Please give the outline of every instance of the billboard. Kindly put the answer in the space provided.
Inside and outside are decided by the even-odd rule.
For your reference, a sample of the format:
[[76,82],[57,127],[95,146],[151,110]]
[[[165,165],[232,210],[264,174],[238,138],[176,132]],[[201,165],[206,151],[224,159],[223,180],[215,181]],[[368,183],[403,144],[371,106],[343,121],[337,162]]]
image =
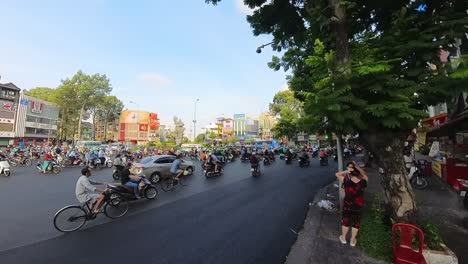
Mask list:
[[156,113],[150,113],[150,129],[153,130],[158,130],[159,126],[158,121],[158,117]]
[[149,118],[150,116],[148,112],[140,111],[133,111],[130,110],[126,111],[122,111],[121,116],[121,123],[132,124],[149,124],[150,122]]
[[231,120],[227,119],[229,120],[224,120],[223,125],[223,129],[225,134],[231,134],[233,131],[233,124],[232,120]]
[[244,114],[234,114],[233,117],[235,119],[239,119],[244,118],[247,116]]
[[223,124],[218,124],[217,127],[217,132],[218,134],[222,134],[223,132]]

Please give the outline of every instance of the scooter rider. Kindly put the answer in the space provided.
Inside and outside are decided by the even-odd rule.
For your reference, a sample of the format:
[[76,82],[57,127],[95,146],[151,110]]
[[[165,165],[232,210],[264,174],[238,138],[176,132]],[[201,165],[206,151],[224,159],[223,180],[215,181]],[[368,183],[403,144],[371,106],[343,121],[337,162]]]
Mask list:
[[130,171],[131,164],[129,163],[130,164],[126,164],[126,166],[120,174],[121,184],[133,188],[135,197],[139,200],[141,198],[139,194],[139,186],[140,178],[138,175],[134,174]]
[[255,153],[252,153],[251,157],[250,155],[250,161],[251,167],[257,170],[258,170],[259,162],[257,156],[256,157]]
[[215,167],[215,173],[218,173],[219,172],[218,167],[219,161],[216,155],[214,153],[209,156],[208,162]]

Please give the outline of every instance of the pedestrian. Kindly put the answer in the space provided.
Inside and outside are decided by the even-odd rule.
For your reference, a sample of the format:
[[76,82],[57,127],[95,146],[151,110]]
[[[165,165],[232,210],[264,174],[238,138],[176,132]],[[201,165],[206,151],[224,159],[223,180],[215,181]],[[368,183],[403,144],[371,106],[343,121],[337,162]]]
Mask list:
[[364,191],[368,182],[368,177],[364,171],[354,162],[347,162],[347,170],[336,173],[336,177],[339,178],[340,182],[343,182],[342,187],[345,191],[345,195],[343,203],[342,220],[342,233],[339,237],[340,242],[343,244],[347,244],[346,237],[350,226],[352,226],[351,231],[351,237],[350,244],[353,248],[357,242],[356,238],[359,230],[362,217],[362,210],[364,206]]

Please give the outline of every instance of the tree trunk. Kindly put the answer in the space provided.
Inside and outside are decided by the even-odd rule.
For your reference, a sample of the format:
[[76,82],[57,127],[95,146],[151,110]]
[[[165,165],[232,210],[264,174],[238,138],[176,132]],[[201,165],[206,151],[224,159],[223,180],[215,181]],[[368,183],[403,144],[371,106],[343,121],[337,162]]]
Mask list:
[[[337,170],[339,171],[343,171],[343,161],[342,142],[342,136],[341,134],[337,134],[336,136],[337,150],[338,166]],[[344,189],[343,188],[339,188],[339,194],[340,208],[340,212],[342,212],[343,208],[343,204],[345,193]],[[340,186],[342,185],[342,181],[338,180],[339,187]]]
[[384,190],[385,201],[393,210],[393,214],[398,222],[413,222],[415,214],[417,209],[414,194],[407,175],[403,158],[404,137],[399,134],[383,133],[375,132],[365,136],[365,140],[371,151],[377,159],[380,168],[383,169],[382,180],[381,184]]
[[81,130],[82,120],[83,118],[85,105],[83,104],[80,110],[80,113],[78,123],[78,140],[81,140]]

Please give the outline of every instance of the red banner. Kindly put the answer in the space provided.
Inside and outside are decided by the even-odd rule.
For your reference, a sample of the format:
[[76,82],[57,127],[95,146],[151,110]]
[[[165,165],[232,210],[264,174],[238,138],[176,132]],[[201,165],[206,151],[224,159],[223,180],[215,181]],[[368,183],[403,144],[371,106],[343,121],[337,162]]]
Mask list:
[[153,130],[157,130],[158,128],[158,117],[156,113],[150,113],[150,129]]
[[148,131],[148,125],[146,124],[140,124],[139,127],[139,131],[143,132]]

